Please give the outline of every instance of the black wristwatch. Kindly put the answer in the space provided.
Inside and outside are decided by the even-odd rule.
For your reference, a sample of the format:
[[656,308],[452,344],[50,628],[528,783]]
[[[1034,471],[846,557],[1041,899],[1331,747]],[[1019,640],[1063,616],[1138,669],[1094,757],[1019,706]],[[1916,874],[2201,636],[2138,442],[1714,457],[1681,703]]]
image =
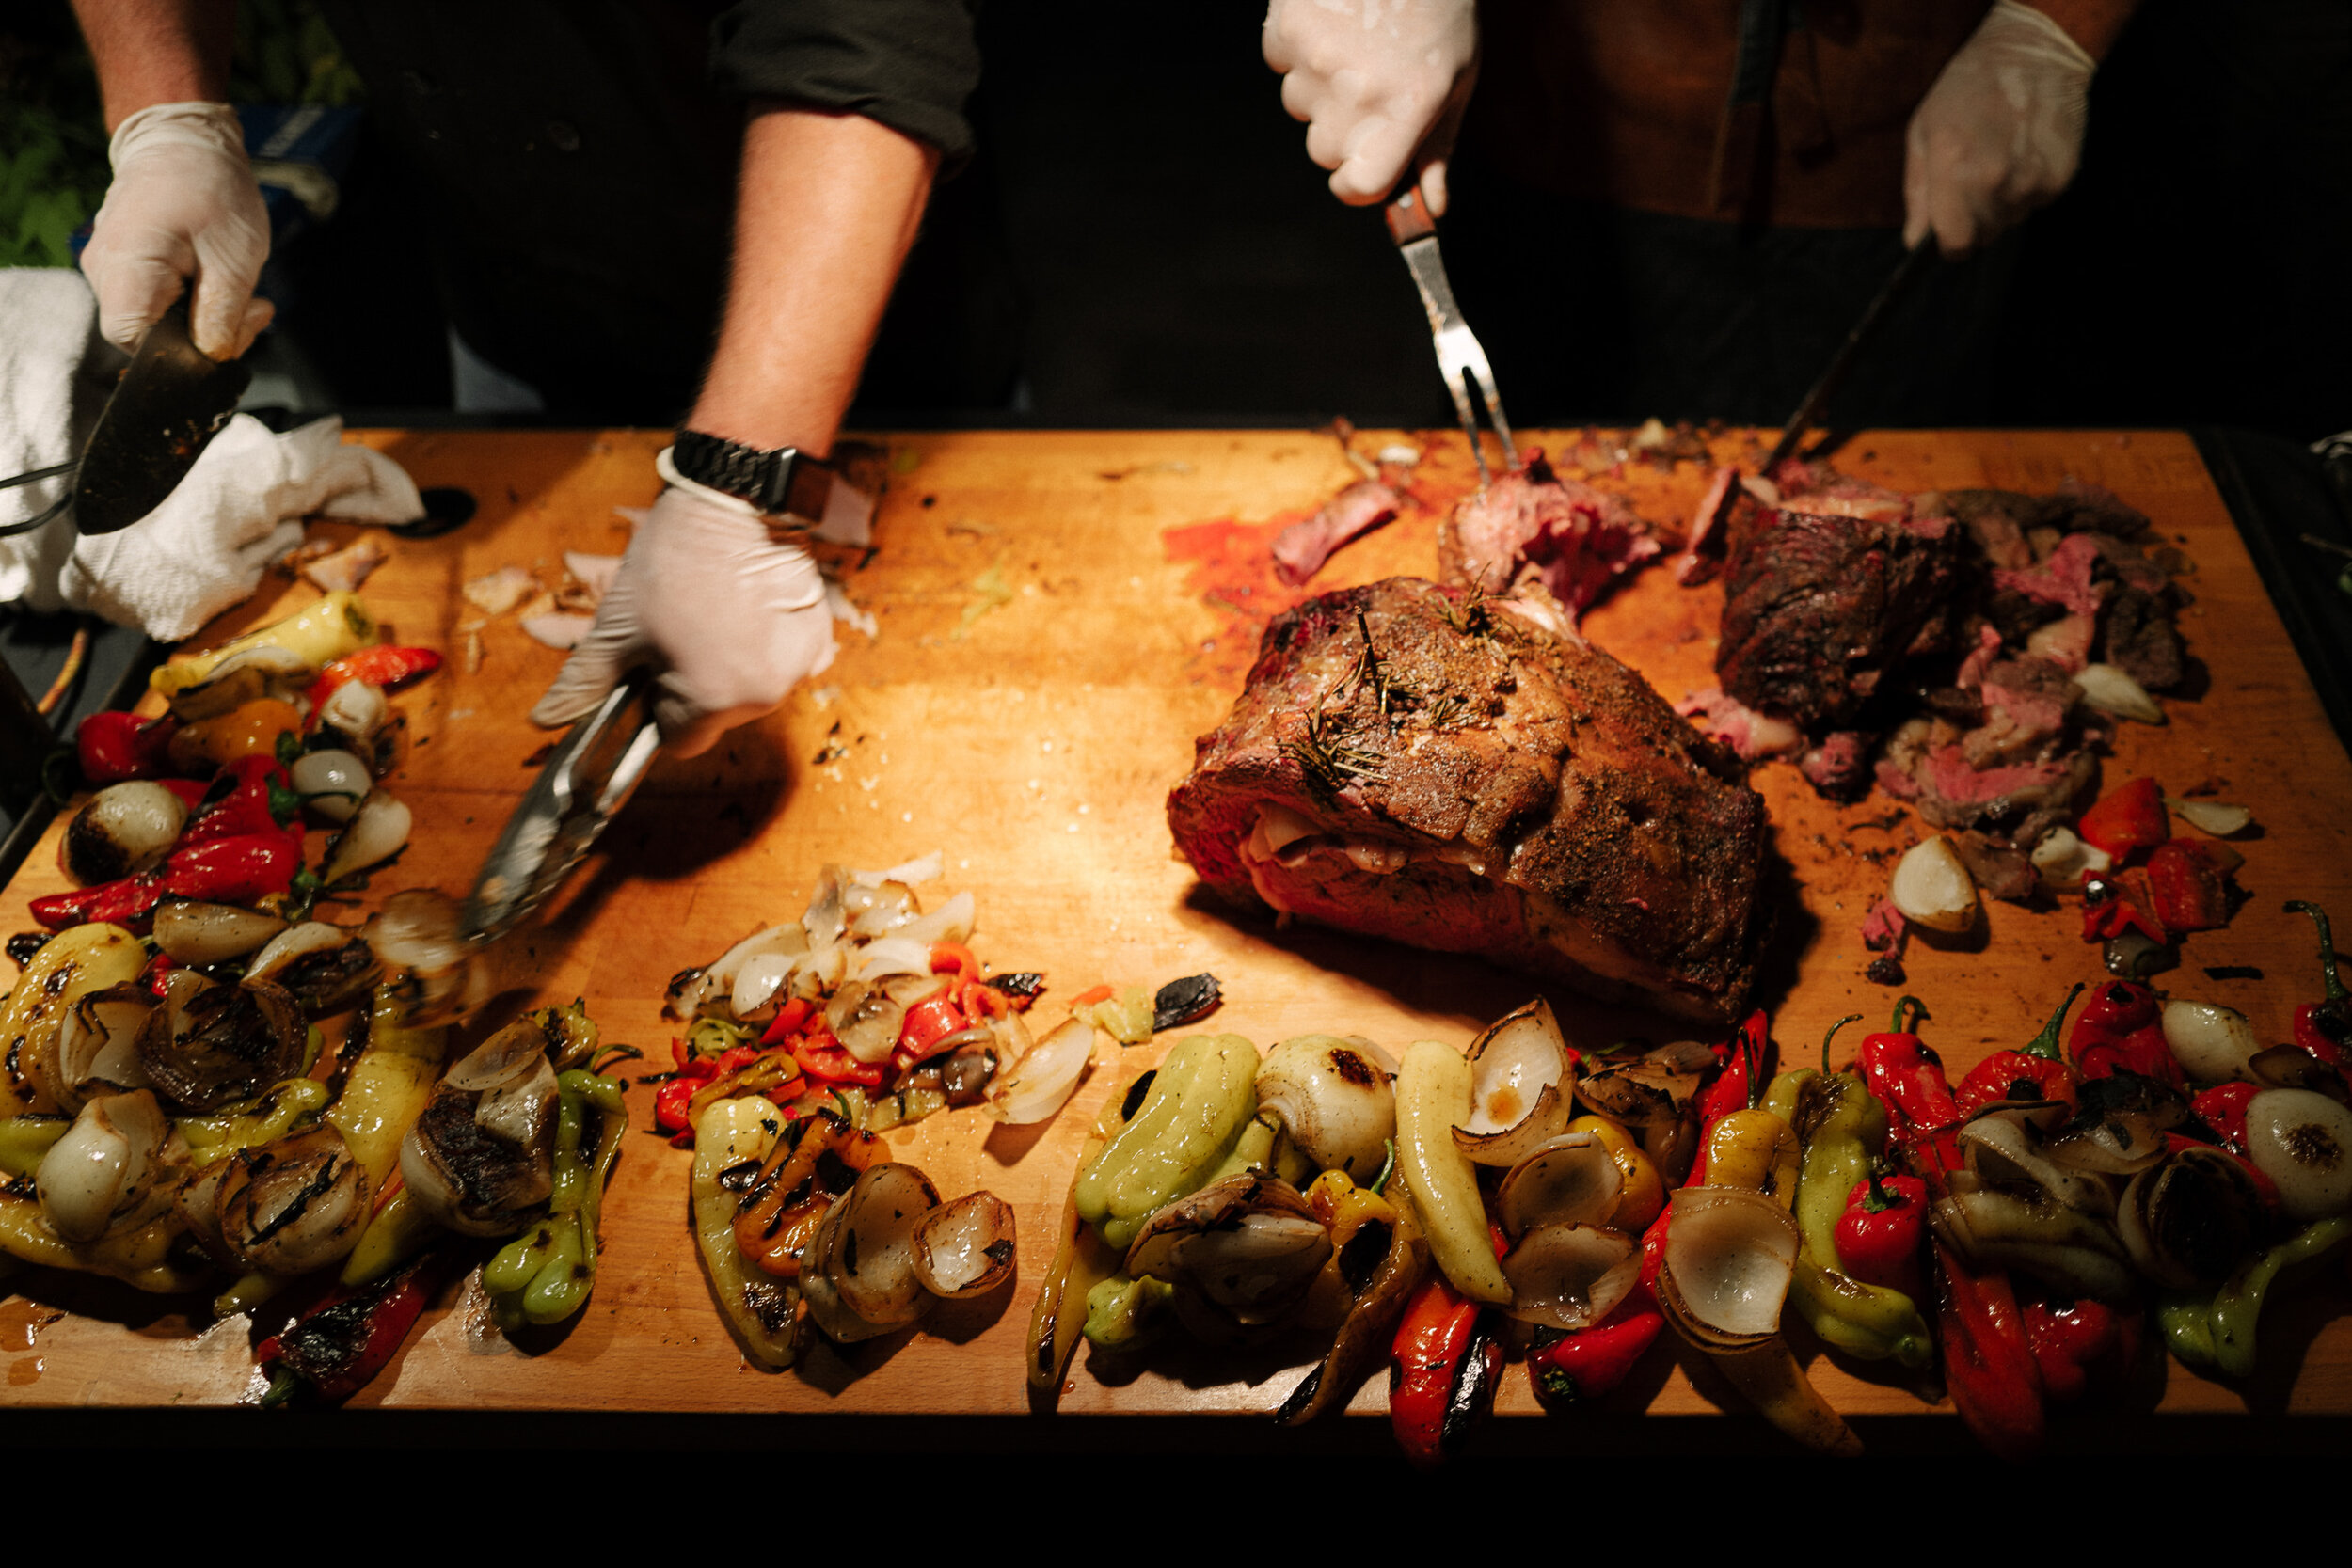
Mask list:
[[831,464],[790,447],[763,451],[705,433],[683,429],[676,431],[670,452],[670,465],[681,478],[746,500],[767,515],[812,528],[828,521],[829,515],[852,508],[861,518],[871,514],[871,499],[844,481]]

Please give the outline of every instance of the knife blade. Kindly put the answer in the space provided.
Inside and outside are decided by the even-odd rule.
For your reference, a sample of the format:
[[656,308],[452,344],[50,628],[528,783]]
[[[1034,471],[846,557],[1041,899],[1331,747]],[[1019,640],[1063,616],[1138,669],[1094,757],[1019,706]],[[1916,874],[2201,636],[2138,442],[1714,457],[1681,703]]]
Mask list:
[[1470,388],[1473,384],[1484,402],[1510,469],[1519,467],[1510,429],[1486,355],[1464,319],[1455,301],[1438,245],[1435,227],[1416,184],[1408,184],[1386,206],[1385,218],[1391,237],[1405,260],[1429,319],[1437,358],[1478,467],[1482,489],[1490,480]]
[[494,942],[518,925],[563,884],[641,782],[660,747],[652,709],[653,674],[642,669],[633,672],[558,743],[495,844],[460,914],[460,936],[478,948]]
[[1890,310],[1932,265],[1938,253],[1934,243],[1923,242],[1911,249],[1867,306],[1828,364],[1789,419],[1760,470],[1767,476],[1796,451],[1808,428],[1817,420],[1823,406],[1848,375],[1865,347],[1876,337]]
[[122,378],[103,407],[83,452],[73,497],[75,526],[83,535],[119,531],[151,513],[176,488],[232,411],[251,380],[251,370],[241,361],[217,362],[200,352],[190,338],[187,303],[183,296],[144,334]]

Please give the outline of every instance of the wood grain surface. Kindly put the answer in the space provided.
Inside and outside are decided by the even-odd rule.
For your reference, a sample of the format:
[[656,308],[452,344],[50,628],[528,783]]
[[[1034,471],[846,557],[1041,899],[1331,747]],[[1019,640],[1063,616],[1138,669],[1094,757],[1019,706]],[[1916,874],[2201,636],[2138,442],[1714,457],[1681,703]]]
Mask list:
[[[835,562],[873,635],[843,626],[838,662],[703,759],[665,762],[526,942],[522,978],[464,1037],[542,1003],[583,996],[607,1037],[667,1056],[664,983],[755,927],[800,912],[820,865],[881,866],[941,849],[947,872],[925,901],[968,887],[979,899],[978,951],[994,968],[1046,971],[1041,1022],[1086,987],[1215,971],[1228,998],[1213,1025],[1266,1043],[1309,1030],[1457,1042],[1532,993],[1532,982],[1483,965],[1237,914],[1204,897],[1169,848],[1163,798],[1232,700],[1265,615],[1294,598],[1265,570],[1264,543],[1356,475],[1327,433],[975,433],[888,436],[891,478],[872,552]],[[1017,1208],[1021,1281],[991,1300],[946,1305],[924,1327],[775,1374],[748,1368],[714,1308],[687,1228],[689,1153],[633,1131],[605,1206],[605,1259],[592,1305],[573,1324],[517,1349],[487,1332],[470,1296],[453,1288],[356,1407],[1015,1414],[1027,1409],[1018,1347],[1082,1130],[1104,1097],[1157,1053],[1144,1047],[1100,1065],[1057,1121],[1020,1131],[951,1111],[887,1140],[950,1196],[984,1184]],[[1986,485],[2046,492],[2069,476],[2111,486],[2194,562],[2185,630],[2201,689],[2159,728],[2124,724],[2106,778],[2153,772],[2173,794],[2199,785],[2256,809],[2234,923],[2190,938],[2168,988],[2245,1009],[2265,1039],[2286,1038],[2292,1006],[2318,994],[2312,927],[2280,905],[2309,896],[2352,922],[2352,762],[2337,741],[2190,442],[2178,433],[1866,433],[1836,456],[1845,472],[1906,490]],[[362,433],[426,485],[465,485],[482,503],[474,522],[438,542],[402,542],[364,593],[397,640],[447,650],[452,666],[400,699],[411,746],[389,787],[415,810],[414,844],[368,896],[416,884],[464,892],[547,739],[523,716],[561,661],[503,617],[483,628],[480,669],[465,671],[466,579],[514,563],[554,577],[564,550],[620,551],[631,526],[615,509],[650,503],[658,433]],[[199,1301],[144,1298],[106,1283],[27,1272],[0,1308],[0,1402],[17,1404],[214,1404],[251,1397],[253,1341],[276,1321],[268,1310],[207,1325]],[[1805,1056],[1838,1015],[1886,1016],[1897,992],[1867,982],[1857,925],[1919,824],[1885,797],[1836,808],[1778,764],[1758,770],[1783,860],[1763,1000],[1785,1048]],[[1908,978],[1952,1074],[2030,1036],[2068,985],[2099,973],[2074,910],[1994,905],[1974,942],[1910,947]],[[2242,1389],[2153,1362],[2133,1409],[2352,1413],[2352,1295],[2334,1268],[2265,1317],[2261,1373]],[[1268,1411],[1317,1350],[1297,1342],[1233,1356],[1168,1350],[1140,1367],[1078,1362],[1060,1402],[1064,1415]],[[1685,591],[1653,569],[1588,617],[1589,634],[1675,699],[1711,682],[1718,590]],[[1338,555],[1311,590],[1435,571],[1435,520],[1473,478],[1458,434],[1359,434],[1362,452],[1399,438],[1428,446],[1406,515]],[[1608,1408],[1685,1414],[1740,1404],[1670,1338]],[[1845,1411],[1901,1416],[1935,1408],[1905,1381],[1799,1346],[1820,1387]],[[1635,463],[1598,478],[1678,531],[1706,475]],[[309,602],[312,589],[279,578],[195,641],[201,647]],[[1673,1026],[1553,994],[1573,1037],[1598,1041]],[[25,898],[59,889],[52,833],[4,896],[15,929]],[[1534,1410],[1522,1372],[1511,1370],[1500,1408]],[[2205,968],[2244,964],[2265,978],[2211,980]],[[650,1088],[630,1091],[635,1126],[650,1124]],[[1382,1407],[1376,1378],[1354,1408]]]

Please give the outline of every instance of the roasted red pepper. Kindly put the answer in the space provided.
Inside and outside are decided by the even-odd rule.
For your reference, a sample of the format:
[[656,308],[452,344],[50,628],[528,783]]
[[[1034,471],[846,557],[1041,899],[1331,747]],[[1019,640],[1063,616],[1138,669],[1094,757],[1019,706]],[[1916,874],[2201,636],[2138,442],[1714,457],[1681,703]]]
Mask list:
[[673,1038],[673,1053],[676,1069],[656,1091],[655,1123],[657,1130],[671,1133],[674,1147],[690,1147],[693,1138],[689,1104],[693,1095],[713,1080],[741,1069],[762,1053],[761,1047],[750,1045],[736,1046],[715,1057],[693,1055],[683,1039]]
[[222,769],[206,793],[205,801],[192,816],[177,843],[182,847],[218,839],[271,832],[292,835],[299,841],[301,797],[292,788],[288,769],[273,757],[257,755],[237,758]]
[[2161,1081],[2175,1088],[2185,1088],[2185,1075],[2163,1037],[2160,1021],[2161,1004],[2150,988],[2132,982],[2111,981],[2097,986],[2069,1037],[2068,1049],[2082,1080],[2098,1079],[2122,1069]]
[[34,899],[27,906],[34,920],[47,930],[57,931],[84,924],[100,923],[114,924],[143,935],[153,911],[166,893],[162,878],[153,874],[146,874]]
[[216,903],[249,904],[271,895],[289,892],[295,873],[302,869],[301,840],[282,832],[262,832],[199,842],[173,851],[162,868],[160,879],[164,891],[175,896]]
[[1410,1299],[1392,1342],[1390,1402],[1391,1427],[1407,1461],[1422,1470],[1434,1468],[1456,1447],[1490,1406],[1502,1369],[1502,1351],[1491,1312],[1457,1293],[1440,1275],[1433,1275]]
[[934,996],[907,1008],[896,1053],[907,1066],[920,1062],[931,1054],[942,1040],[972,1027],[964,1014],[946,996]]
[[[2007,1274],[1997,1268],[1977,1273],[1940,1240],[1932,1243],[1939,1341],[1951,1399],[1974,1433],[1997,1454],[2017,1458],[2038,1448],[2044,1429],[2040,1377]],[[1926,1015],[1915,998],[1905,996],[1897,1003],[1893,1031],[1866,1037],[1858,1058],[1866,1082],[1888,1111],[1891,1148],[1906,1154],[1923,1179],[1927,1194],[1943,1196],[1950,1176],[1963,1166],[1955,1137],[1962,1117],[1936,1053],[1903,1024],[1906,1007]]]
[[2197,1094],[2190,1101],[2192,1111],[2230,1151],[2242,1157],[2247,1153],[2247,1107],[2251,1099],[2263,1090],[2264,1085],[2244,1082],[2231,1082],[2212,1086]]
[[2007,1273],[1997,1269],[1976,1273],[1941,1241],[1933,1243],[1937,1297],[1939,1339],[1948,1391],[1956,1408],[1979,1438],[1998,1456],[2014,1459],[2027,1456],[2040,1447],[2045,1428],[2041,1371]]
[[127,712],[110,711],[89,715],[81,721],[75,732],[76,758],[85,781],[94,788],[124,781],[159,778],[169,771],[168,745],[180,723],[171,716],[145,721]]
[[822,1027],[795,1038],[791,1048],[793,1058],[808,1077],[829,1083],[844,1083],[877,1088],[885,1081],[886,1062],[866,1063],[860,1061]]
[[381,644],[370,646],[325,665],[306,692],[314,716],[338,687],[356,678],[389,691],[399,685],[430,673],[443,663],[442,656],[434,650]]
[[445,1257],[455,1249],[437,1246],[395,1272],[361,1286],[334,1289],[257,1349],[257,1363],[272,1374],[271,1387],[262,1402],[266,1407],[283,1403],[300,1386],[330,1402],[346,1399],[371,1382],[398,1351],[442,1279]]
[[2339,975],[2337,956],[2327,913],[2316,905],[2296,899],[2283,906],[2287,911],[2308,914],[2318,927],[2325,994],[2322,1001],[2298,1006],[2294,1015],[2294,1043],[2318,1059],[2332,1066],[2344,1067],[2348,1054],[2352,1054],[2352,998]]
[[1538,1331],[1537,1341],[1525,1359],[1532,1386],[1541,1403],[1555,1414],[1577,1402],[1599,1399],[1620,1385],[1658,1338],[1665,1323],[1649,1288],[1639,1285],[1598,1323],[1578,1332]]
[[2037,1037],[2021,1050],[1999,1052],[1981,1062],[1966,1075],[1956,1093],[1956,1103],[1963,1116],[1973,1116],[1986,1104],[2008,1100],[2042,1100],[2061,1101],[2071,1115],[2079,1102],[2076,1072],[2064,1061],[2059,1044],[2060,1029],[2067,1012],[2085,988],[2078,982]]
[[758,1040],[762,1047],[788,1044],[795,1036],[803,1031],[817,1005],[809,999],[796,997],[784,1004]]
[[[1868,1088],[1888,1112],[1890,1150],[1906,1155],[1928,1180],[1931,1189],[1940,1192],[1944,1178],[1961,1165],[1955,1135],[1963,1116],[1948,1085],[1938,1054],[1915,1034],[1915,1022],[1927,1016],[1923,1003],[1906,994],[1895,1006],[1892,1031],[1867,1036],[1855,1059]],[[1903,1026],[1907,1010],[1914,1016],[1913,1029]]]
[[2180,932],[2217,929],[2228,925],[2230,911],[2227,880],[2233,867],[2202,843],[2174,838],[2155,847],[2147,865],[2151,902],[2155,919],[2169,931]]
[[[1769,1037],[1769,1017],[1760,1009],[1752,1014],[1730,1041],[1713,1048],[1720,1066],[1718,1076],[1699,1099],[1699,1121],[1702,1131],[1722,1116],[1751,1104],[1751,1086],[1758,1081],[1764,1049]],[[1694,1172],[1692,1181],[1699,1180]]]
[[2046,1398],[2057,1402],[2069,1402],[2081,1397],[2092,1382],[2116,1383],[2126,1377],[2138,1354],[2143,1313],[2138,1307],[2120,1308],[2092,1299],[2070,1303],[2036,1297],[2023,1305],[2023,1321]]
[[2153,778],[2136,778],[2106,794],[2083,815],[2076,830],[2082,839],[2111,855],[2119,864],[2137,849],[2153,847],[2169,837],[2169,823],[2159,787]]
[[1874,1173],[1855,1185],[1833,1232],[1836,1248],[1846,1274],[1857,1281],[1898,1291],[1915,1301],[1925,1299],[1920,1272],[1928,1210],[1927,1187],[1919,1178],[1901,1174],[1883,1176]]
[[2162,946],[2172,941],[2163,924],[2153,915],[2137,872],[2122,877],[2103,877],[2087,879],[2083,919],[2083,941],[2106,942],[2133,931]]

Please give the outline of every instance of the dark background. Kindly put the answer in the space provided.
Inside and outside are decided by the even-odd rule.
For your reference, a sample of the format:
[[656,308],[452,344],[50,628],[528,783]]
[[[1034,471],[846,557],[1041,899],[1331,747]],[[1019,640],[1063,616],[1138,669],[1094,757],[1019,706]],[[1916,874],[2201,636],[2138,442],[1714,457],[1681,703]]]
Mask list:
[[[1364,423],[1450,423],[1417,301],[1375,214],[1332,200],[1259,55],[1260,0],[992,0],[981,17],[987,76],[973,109],[981,154],[940,193],[873,359],[853,421],[1102,424],[1314,421],[1341,413]],[[2001,425],[2243,425],[2305,440],[2352,426],[2352,319],[2339,300],[2352,253],[2352,7],[2334,0],[2148,0],[2096,80],[2082,172],[2073,189],[2012,242],[1991,386],[1967,398],[1971,420]],[[290,293],[283,327],[311,365],[310,395],[367,420],[410,417],[449,404],[447,357],[419,213],[380,140],[364,138],[333,221],[295,240],[278,260]],[[1532,223],[1522,268],[1558,254],[1561,283],[1542,332],[1472,314],[1509,392],[1513,353],[1575,354],[1583,325],[1611,319],[1611,280],[1577,262],[1576,219]],[[1556,407],[1540,395],[1545,377],[1511,411],[1520,424],[1714,417],[1724,407],[1617,406],[1638,396],[1604,378]],[[33,0],[23,21],[0,24],[0,50],[72,47],[63,0]],[[1486,261],[1467,231],[1452,261],[1467,302]]]

